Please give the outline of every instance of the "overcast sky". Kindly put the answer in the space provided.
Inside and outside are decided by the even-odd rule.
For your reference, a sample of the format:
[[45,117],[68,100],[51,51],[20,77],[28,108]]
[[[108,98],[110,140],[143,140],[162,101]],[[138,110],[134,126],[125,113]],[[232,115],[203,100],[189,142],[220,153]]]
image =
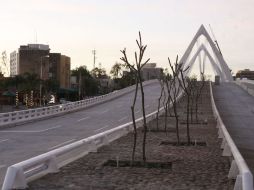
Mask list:
[[156,62],[158,66],[167,67],[167,56],[174,60],[177,53],[181,57],[201,24],[203,24],[210,34],[209,24],[211,25],[218,41],[225,59],[231,69],[235,72],[240,69],[254,69],[254,0],[248,0],[148,0],[55,0],[11,0],[13,1],[0,0],[1,9],[0,14],[1,22],[0,51],[6,50],[8,54],[22,45],[36,42],[36,32],[37,34],[37,42],[50,45],[51,52],[59,52],[71,57],[72,68],[82,65],[86,65],[90,70],[93,64],[92,49],[97,49],[97,55],[96,63],[109,70],[114,63],[121,57],[120,49],[126,48],[130,56],[129,60],[134,60],[133,53],[136,47],[135,40],[138,36],[138,31],[142,31],[143,42],[148,45],[146,56],[150,58],[152,62]]

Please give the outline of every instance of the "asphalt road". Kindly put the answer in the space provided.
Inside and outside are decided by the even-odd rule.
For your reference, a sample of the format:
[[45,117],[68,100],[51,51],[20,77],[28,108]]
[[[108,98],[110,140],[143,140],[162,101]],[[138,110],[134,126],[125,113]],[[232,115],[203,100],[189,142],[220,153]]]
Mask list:
[[254,97],[250,95],[244,90],[240,87],[233,83],[222,83],[217,86],[213,86],[213,90],[215,102],[222,119],[227,129],[239,150],[247,163],[253,174],[254,174]]
[[[130,107],[132,103],[134,95],[134,91],[125,95],[110,101],[83,110],[52,118],[34,122],[6,129],[0,130],[0,184],[2,184],[6,170],[9,166],[19,162],[60,147],[69,144],[73,142],[99,133],[126,123],[131,121],[131,111]],[[156,110],[161,87],[160,87],[159,83],[154,83],[144,87],[145,93],[145,102],[146,114],[150,113]],[[141,96],[139,91],[135,110],[137,119],[142,116],[141,105]]]

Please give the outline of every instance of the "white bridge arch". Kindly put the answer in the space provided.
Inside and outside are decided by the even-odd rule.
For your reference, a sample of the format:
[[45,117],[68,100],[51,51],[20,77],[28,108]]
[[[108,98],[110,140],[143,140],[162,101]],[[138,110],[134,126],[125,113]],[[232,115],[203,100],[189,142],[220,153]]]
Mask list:
[[[180,60],[180,63],[183,63],[182,67],[186,68],[189,67],[189,68],[186,74],[187,76],[189,75],[192,68],[198,55],[200,55],[202,51],[204,52],[205,56],[207,56],[209,60],[216,75],[219,75],[220,77],[221,82],[228,82],[233,80],[231,73],[231,72],[222,55],[218,49],[215,45],[213,41],[203,25],[201,25],[201,26],[191,42],[188,47],[184,54]],[[215,58],[216,59],[213,58],[209,52],[204,44],[199,45],[198,42],[199,37],[203,35],[205,37],[211,48],[214,54]],[[190,56],[194,47],[194,46],[196,42],[199,46],[198,50],[196,52],[190,60]],[[201,67],[200,65],[200,69],[201,71]]]

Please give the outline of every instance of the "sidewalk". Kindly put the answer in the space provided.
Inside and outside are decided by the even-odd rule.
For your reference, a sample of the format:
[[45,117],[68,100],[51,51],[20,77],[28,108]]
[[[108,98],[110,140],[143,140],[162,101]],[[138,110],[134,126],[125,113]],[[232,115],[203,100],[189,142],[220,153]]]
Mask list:
[[[161,132],[148,132],[147,137],[147,162],[172,162],[172,169],[158,168],[119,167],[103,166],[107,161],[116,159],[129,161],[131,157],[133,138],[133,134],[129,134],[113,142],[110,145],[101,147],[96,153],[90,153],[86,156],[62,168],[59,173],[54,174],[50,174],[29,184],[29,190],[35,189],[38,190],[46,189],[51,190],[64,189],[77,190],[75,189],[90,190],[123,190],[127,189],[138,190],[142,189],[149,190],[191,190],[200,190],[207,189],[214,190],[233,189],[232,181],[228,180],[227,175],[230,167],[229,158],[221,156],[220,141],[217,137],[217,131],[215,121],[212,115],[209,92],[207,85],[200,111],[200,119],[208,121],[208,124],[191,124],[190,129],[191,137],[192,141],[202,142],[206,142],[207,146],[183,146],[159,145],[163,141],[176,141],[176,136],[174,129],[174,117],[168,117],[168,124],[167,133]],[[138,143],[136,156],[136,160],[140,161],[142,157],[142,129],[138,129]],[[181,141],[186,141],[186,127],[184,124],[180,126],[180,135]],[[152,120],[148,125],[149,129],[156,129],[156,120]],[[160,129],[164,129],[164,117],[160,117],[159,125]],[[180,120],[184,120],[186,115],[184,114],[185,110],[180,110]],[[181,104],[185,103],[181,100]]]
[[240,87],[233,83],[222,83],[218,86],[213,86],[214,97],[216,105],[223,121],[235,143],[248,165],[253,174],[254,172],[254,97],[250,95]]

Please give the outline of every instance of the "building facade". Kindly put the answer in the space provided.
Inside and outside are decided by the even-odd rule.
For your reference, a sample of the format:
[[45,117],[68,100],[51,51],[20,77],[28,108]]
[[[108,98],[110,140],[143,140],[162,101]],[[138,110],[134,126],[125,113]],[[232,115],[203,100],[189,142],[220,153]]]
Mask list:
[[50,50],[48,45],[38,44],[29,44],[25,46],[20,46],[18,54],[18,65],[19,67],[18,74],[23,74],[27,72],[30,73],[34,73],[41,77],[40,78],[44,80],[48,79],[48,77],[46,73],[48,73],[48,64],[47,57],[49,54],[49,52]]
[[19,55],[17,51],[12,51],[14,52],[10,53],[10,76],[13,77],[16,75],[18,75],[19,71],[19,66],[18,62],[19,62],[18,60],[19,56],[17,55]]
[[63,55],[59,53],[50,53],[49,45],[39,44],[30,44],[26,45],[22,45],[18,50],[11,53],[10,56],[10,72],[12,77],[16,75],[27,73],[34,73],[38,75],[40,79],[44,80],[51,79],[56,79],[59,83],[61,88],[70,88],[70,57]]
[[163,70],[162,68],[158,68],[156,67],[156,63],[148,63],[142,68],[141,72],[143,80],[159,79],[161,79],[161,78],[163,74]]
[[58,81],[59,81],[60,87],[63,88],[70,88],[70,73],[71,61],[70,57],[63,55],[62,55],[59,53],[50,53],[49,56],[49,77]]

